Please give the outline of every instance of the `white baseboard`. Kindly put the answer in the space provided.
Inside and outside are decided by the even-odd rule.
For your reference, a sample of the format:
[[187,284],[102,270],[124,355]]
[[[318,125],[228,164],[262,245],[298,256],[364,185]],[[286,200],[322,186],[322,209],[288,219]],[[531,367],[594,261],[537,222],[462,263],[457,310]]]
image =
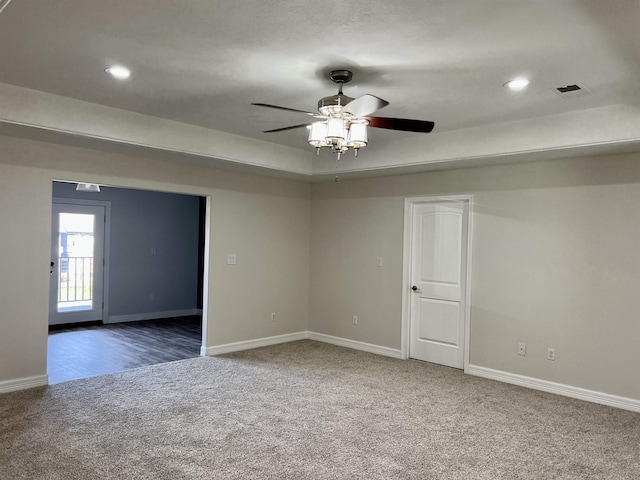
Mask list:
[[308,339],[322,342],[344,347],[376,354],[401,359],[401,350],[396,349],[343,338],[314,332],[308,332]]
[[15,379],[4,381],[0,381],[0,394],[5,393],[21,390],[48,385],[48,375],[37,375],[39,376],[34,376]]
[[308,338],[308,332],[304,331],[305,332],[300,332],[282,335],[237,342],[214,346],[206,347],[201,347],[201,356],[211,356],[251,349],[272,345],[294,341],[303,340]]
[[187,316],[191,316],[201,314],[202,310],[200,309],[186,309],[184,310],[180,310],[156,312],[141,313],[137,314],[117,315],[111,316],[102,323],[108,324],[136,321],[147,320]]
[[464,373],[472,375],[507,383],[542,391],[577,399],[636,412],[640,412],[640,400],[624,397],[557,383],[479,366],[469,364]]
[[295,333],[257,339],[207,347],[201,347],[201,356],[210,356],[257,348],[282,343],[307,339],[313,340],[381,355],[396,358],[401,358],[401,354],[400,350],[352,340],[314,332],[305,331]]

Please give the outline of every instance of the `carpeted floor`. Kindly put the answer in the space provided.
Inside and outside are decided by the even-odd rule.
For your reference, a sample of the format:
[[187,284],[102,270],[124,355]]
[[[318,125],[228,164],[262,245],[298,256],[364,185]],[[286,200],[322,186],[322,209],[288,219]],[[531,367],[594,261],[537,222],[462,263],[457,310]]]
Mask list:
[[640,479],[640,414],[588,403],[469,376],[452,369],[414,361],[401,361],[310,341],[302,341],[213,358],[195,358],[0,396],[0,479],[410,479]]

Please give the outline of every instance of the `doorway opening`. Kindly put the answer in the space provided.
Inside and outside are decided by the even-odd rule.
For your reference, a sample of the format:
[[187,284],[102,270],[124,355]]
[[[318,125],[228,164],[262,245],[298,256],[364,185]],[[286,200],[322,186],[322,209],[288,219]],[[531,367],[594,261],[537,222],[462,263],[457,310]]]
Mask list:
[[76,183],[53,181],[50,314],[49,318],[48,371],[50,384],[143,366],[199,356],[203,342],[203,310],[206,197],[118,187],[101,187],[100,192],[76,191]]

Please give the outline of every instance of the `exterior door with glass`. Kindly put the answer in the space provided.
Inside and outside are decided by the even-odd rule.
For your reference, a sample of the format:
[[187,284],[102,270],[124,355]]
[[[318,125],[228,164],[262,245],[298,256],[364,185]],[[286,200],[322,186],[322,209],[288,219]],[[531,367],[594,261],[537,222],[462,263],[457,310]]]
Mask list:
[[51,263],[51,283],[49,325],[103,320],[104,247],[105,231],[105,206],[53,203]]

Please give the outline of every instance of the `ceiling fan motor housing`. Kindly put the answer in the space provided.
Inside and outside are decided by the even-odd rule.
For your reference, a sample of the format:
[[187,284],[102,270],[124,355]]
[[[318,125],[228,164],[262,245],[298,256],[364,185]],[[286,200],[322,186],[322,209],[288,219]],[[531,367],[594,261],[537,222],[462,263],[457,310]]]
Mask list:
[[344,106],[353,100],[353,98],[340,93],[340,94],[325,97],[321,98],[318,102],[318,110],[322,115],[327,116],[339,114]]
[[338,69],[330,72],[329,77],[333,82],[338,84],[340,88],[338,94],[321,98],[318,103],[318,110],[322,115],[327,116],[336,115],[340,114],[343,107],[354,99],[343,94],[342,91],[342,85],[351,81],[353,75],[351,71],[344,69]]

